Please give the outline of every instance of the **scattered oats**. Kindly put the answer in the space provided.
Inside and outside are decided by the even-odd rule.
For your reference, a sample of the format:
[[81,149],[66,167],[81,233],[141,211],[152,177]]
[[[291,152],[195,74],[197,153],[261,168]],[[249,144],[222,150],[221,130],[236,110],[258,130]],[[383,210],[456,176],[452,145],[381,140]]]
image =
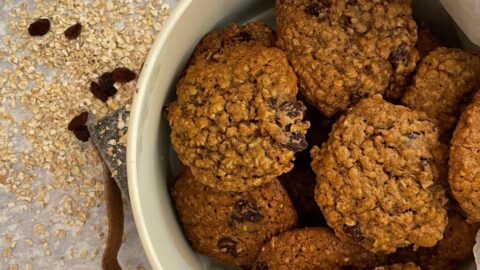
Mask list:
[[37,234],[43,234],[46,232],[46,228],[43,225],[39,224],[35,224],[33,227],[33,232]]
[[56,236],[60,238],[65,238],[66,233],[65,230],[61,229],[59,229],[58,231],[57,229]]
[[11,256],[13,249],[10,247],[6,247],[8,248],[4,248],[2,252],[2,257],[5,258]]
[[82,259],[86,259],[88,256],[88,251],[86,250],[82,250],[80,253],[80,258]]
[[11,265],[9,266],[9,270],[18,270],[18,265],[16,264]]
[[[54,216],[49,224],[39,221],[46,225],[27,223],[37,235],[49,234],[45,226],[52,228],[56,223],[79,227],[75,234],[60,229],[55,232],[58,241],[81,234],[80,228],[89,223],[90,212],[104,203],[103,169],[99,156],[91,144],[81,143],[66,128],[72,117],[83,111],[88,111],[92,120],[100,118],[115,110],[129,105],[136,91],[135,83],[118,84],[118,93],[105,104],[92,95],[89,88],[90,82],[97,79],[102,74],[119,66],[126,66],[138,74],[154,39],[170,12],[168,6],[163,5],[160,0],[142,0],[140,6],[130,1],[109,1],[101,0],[79,1],[53,1],[33,0],[34,8],[24,3],[17,5],[7,12],[8,31],[1,36],[0,60],[9,63],[8,68],[0,69],[0,154],[0,187],[13,196],[21,203],[7,202],[6,207],[24,209],[33,202],[51,210]],[[26,30],[32,21],[47,16],[52,24],[52,30],[44,36],[31,38]],[[81,22],[83,26],[80,36],[74,40],[66,39],[62,32],[77,22]],[[94,233],[102,240],[105,236],[101,228]],[[29,147],[20,150],[18,138]],[[33,246],[33,240],[25,239],[26,246]],[[85,255],[97,256],[98,249]],[[48,257],[52,252],[47,247],[44,252]],[[124,26],[119,29],[114,27],[122,22]],[[17,265],[10,265],[8,269],[17,269]],[[1,254],[12,253],[5,248]],[[1,4],[8,4],[11,0],[3,0]],[[119,122],[119,126],[126,126],[126,122]],[[60,199],[50,194],[61,194]],[[123,143],[121,139],[111,145]],[[62,259],[60,266],[66,265]],[[33,269],[28,264],[25,269]]]

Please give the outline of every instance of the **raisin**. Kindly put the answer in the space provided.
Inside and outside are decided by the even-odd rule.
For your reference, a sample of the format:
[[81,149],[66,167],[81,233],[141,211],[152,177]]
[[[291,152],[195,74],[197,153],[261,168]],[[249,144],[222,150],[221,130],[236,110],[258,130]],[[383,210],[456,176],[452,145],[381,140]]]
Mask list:
[[351,17],[346,15],[342,15],[339,20],[340,24],[343,28],[347,28],[351,26],[352,22],[352,18]]
[[258,270],[268,270],[269,268],[268,269],[268,264],[265,262],[257,262],[255,266],[255,269]]
[[317,4],[309,4],[303,11],[309,15],[317,17],[319,16],[321,9],[319,5]]
[[93,95],[97,98],[103,102],[106,102],[108,98],[108,96],[103,89],[102,89],[98,83],[92,81],[90,86],[90,90]]
[[43,19],[39,19],[29,25],[28,31],[31,36],[42,36],[48,33],[50,29],[50,23],[49,19],[45,18],[41,18]]
[[358,4],[358,0],[347,0],[347,5],[357,5]]
[[115,80],[113,79],[113,75],[111,72],[107,72],[103,74],[102,74],[99,79],[99,84],[102,91],[109,97],[113,96],[117,93],[117,89],[114,86]]
[[235,212],[232,216],[231,214],[229,224],[232,227],[238,224],[246,222],[252,222],[257,223],[261,221],[264,217],[260,210],[256,204],[250,201],[242,199],[235,203],[234,208]]
[[409,53],[408,48],[406,43],[402,43],[402,44],[391,52],[389,56],[389,60],[392,66],[396,68],[397,67],[398,67],[400,63],[406,61],[409,55]]
[[117,92],[117,90],[113,85],[109,87],[104,89],[104,90],[107,95],[108,96],[110,97],[115,95]]
[[353,92],[349,94],[349,98],[351,103],[354,104],[358,103],[361,99],[365,98],[369,95],[366,93]]
[[275,97],[270,97],[268,100],[268,102],[271,107],[275,107],[277,103],[278,99]]
[[67,39],[72,40],[78,38],[81,32],[82,28],[81,22],[80,24],[79,22],[71,26],[65,30],[64,34]]
[[68,125],[68,130],[71,131],[77,130],[81,128],[81,127],[85,125],[88,119],[88,112],[83,112],[73,118]]
[[217,245],[220,251],[221,252],[229,255],[233,257],[237,257],[238,256],[237,252],[236,247],[237,242],[232,239],[228,237],[224,237],[220,239],[219,240],[217,244]]
[[331,0],[321,0],[306,6],[306,8],[304,10],[305,13],[312,16],[319,17],[323,17],[324,13],[325,15],[325,10],[329,8],[331,4]]
[[84,142],[88,141],[90,137],[90,133],[87,127],[87,126],[84,125],[77,129],[73,131],[74,134],[77,138],[79,140],[83,142]]
[[299,133],[293,133],[289,136],[288,140],[289,140],[285,145],[286,148],[292,151],[296,152],[300,152],[304,150],[308,147],[308,144],[306,140],[305,136]]
[[101,75],[99,79],[99,83],[102,88],[106,88],[111,86],[114,85],[115,81],[113,78],[113,74],[110,72],[105,72],[105,73]]
[[419,132],[411,132],[409,133],[408,133],[405,135],[408,139],[413,140],[414,140],[421,136],[422,134]]
[[241,42],[248,42],[252,40],[254,40],[253,39],[252,35],[248,32],[244,31],[240,32],[234,37],[234,40]]
[[127,68],[123,67],[117,67],[119,68],[115,68],[112,73],[113,79],[115,82],[124,83],[129,82],[135,79],[136,77],[136,73],[131,70]]
[[286,112],[287,116],[291,118],[294,118],[302,116],[303,119],[303,115],[306,110],[306,106],[301,101],[291,102],[286,101],[281,104],[279,108],[280,111]]
[[358,224],[353,226],[344,225],[343,230],[355,243],[360,243],[364,241],[365,239],[365,238]]

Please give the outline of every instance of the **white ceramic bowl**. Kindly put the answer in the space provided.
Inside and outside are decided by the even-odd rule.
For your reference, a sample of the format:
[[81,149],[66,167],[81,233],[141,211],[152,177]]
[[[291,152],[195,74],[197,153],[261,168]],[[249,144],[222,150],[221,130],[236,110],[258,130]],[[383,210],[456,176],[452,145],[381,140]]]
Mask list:
[[216,28],[221,28],[229,22],[243,23],[250,20],[262,20],[273,24],[273,14],[274,0],[181,0],[165,25],[160,35],[152,47],[139,79],[138,91],[131,110],[128,136],[127,165],[130,197],[136,225],[145,251],[153,268],[165,270],[214,269],[229,269],[193,252],[183,235],[175,214],[168,190],[169,185],[178,169],[178,162],[170,146],[168,123],[162,112],[163,107],[174,98],[176,84],[179,76],[196,44],[206,33]]

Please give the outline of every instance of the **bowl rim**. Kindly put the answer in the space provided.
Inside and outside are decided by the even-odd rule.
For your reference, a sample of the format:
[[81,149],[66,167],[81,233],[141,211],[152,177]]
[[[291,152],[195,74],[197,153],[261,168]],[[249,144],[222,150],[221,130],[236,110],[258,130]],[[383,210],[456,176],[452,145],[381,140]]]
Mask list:
[[141,206],[138,185],[137,155],[137,150],[139,135],[139,126],[141,122],[142,107],[146,102],[147,85],[151,77],[154,76],[153,69],[155,62],[159,54],[163,49],[168,38],[172,32],[176,24],[183,14],[195,0],[182,0],[176,6],[166,21],[156,39],[152,45],[142,69],[136,86],[137,92],[133,100],[130,113],[127,143],[127,173],[130,202],[136,227],[144,250],[151,265],[155,269],[164,269],[154,250],[154,245],[146,228],[144,213]]

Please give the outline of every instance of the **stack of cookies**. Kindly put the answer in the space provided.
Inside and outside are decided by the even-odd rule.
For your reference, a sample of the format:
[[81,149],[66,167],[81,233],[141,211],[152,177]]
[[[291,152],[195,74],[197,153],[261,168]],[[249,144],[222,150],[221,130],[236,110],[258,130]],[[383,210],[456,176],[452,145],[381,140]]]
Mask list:
[[459,49],[441,47],[442,43],[431,34],[425,25],[418,26],[413,19],[410,0],[276,0],[277,34],[264,23],[254,22],[242,26],[231,24],[222,31],[209,33],[196,48],[177,86],[177,98],[167,109],[172,145],[183,165],[172,190],[172,196],[186,236],[195,250],[227,264],[255,270],[365,269],[455,269],[471,255],[480,220],[480,91],[480,57]]

